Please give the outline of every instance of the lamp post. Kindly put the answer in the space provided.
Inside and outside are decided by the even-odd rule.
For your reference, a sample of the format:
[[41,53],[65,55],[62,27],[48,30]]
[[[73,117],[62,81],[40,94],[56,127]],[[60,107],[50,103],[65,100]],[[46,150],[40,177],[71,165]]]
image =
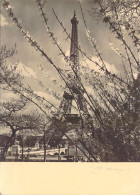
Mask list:
[[60,162],[61,161],[60,152],[60,143],[58,146],[58,161]]
[[78,159],[77,148],[77,142],[76,145],[76,162]]
[[69,143],[68,146],[68,157],[67,161],[69,162]]
[[24,143],[23,132],[23,128],[22,130],[22,161],[24,161]]
[[46,162],[46,135],[45,126],[44,129],[44,162]]

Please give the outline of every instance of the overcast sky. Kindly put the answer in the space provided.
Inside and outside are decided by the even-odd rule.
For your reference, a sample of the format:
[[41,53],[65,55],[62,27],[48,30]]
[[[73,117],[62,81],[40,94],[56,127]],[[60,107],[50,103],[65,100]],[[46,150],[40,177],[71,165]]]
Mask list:
[[[36,81],[30,78],[30,73],[36,78],[40,80],[49,88],[63,95],[63,90],[53,83],[50,79],[55,79],[61,84],[62,82],[57,73],[51,65],[43,58],[40,55],[24,38],[19,30],[16,26],[11,20],[8,16],[6,12],[2,6],[1,13],[1,39],[2,45],[7,45],[7,48],[11,48],[16,44],[18,53],[13,57],[9,59],[9,64],[19,63],[19,69],[25,77],[25,81],[36,91],[41,95],[42,93],[49,100],[55,102],[58,106],[60,101],[57,101],[50,95],[41,89],[38,85]],[[70,42],[68,39],[66,42],[66,36],[58,22],[53,14],[52,9],[54,9],[58,17],[63,24],[66,28],[69,34],[71,31],[71,19],[73,16],[75,10],[79,22],[78,26],[79,44],[82,50],[94,59],[97,59],[92,46],[89,43],[85,33],[83,20],[78,1],[76,0],[48,0],[45,7],[45,11],[47,15],[49,25],[66,54],[69,55],[70,46]],[[13,9],[15,14],[23,26],[25,30],[29,32],[35,41],[36,40],[41,47],[54,62],[58,67],[65,67],[65,64],[56,47],[52,43],[52,41],[48,35],[42,18],[38,7],[35,0],[9,0],[10,3]],[[118,42],[105,24],[97,22],[95,18],[90,16],[88,11],[92,8],[90,6],[86,0],[82,0],[81,3],[84,13],[87,25],[90,31],[92,36],[94,37],[106,63],[107,63],[108,69],[115,73],[119,72],[120,68],[121,60],[117,54],[112,50],[109,44],[109,41],[113,42],[114,45],[120,49],[121,49],[119,42]],[[48,77],[40,70],[39,65],[41,65],[49,76]],[[95,70],[98,68],[93,64],[88,62],[90,67]],[[26,70],[23,68],[26,67]]]
[[[18,68],[21,73],[25,78],[23,83],[28,83],[35,92],[42,96],[43,96],[53,103],[58,107],[61,101],[55,99],[52,95],[43,89],[39,86],[36,80],[32,79],[31,75],[35,78],[39,79],[45,86],[45,87],[58,93],[62,98],[64,89],[55,84],[52,80],[56,79],[58,84],[64,85],[54,68],[32,47],[30,45],[25,39],[15,24],[11,20],[6,12],[2,6],[1,8],[1,41],[2,45],[7,45],[7,48],[12,48],[16,43],[17,47],[17,54],[11,58],[8,59],[9,64],[14,64],[18,62]],[[58,17],[63,24],[66,29],[68,33],[71,33],[71,19],[74,14],[74,9],[76,12],[77,18],[79,22],[78,26],[78,30],[79,44],[83,52],[86,52],[89,57],[90,55],[93,59],[98,61],[92,46],[89,43],[85,31],[82,16],[80,9],[78,0],[48,0],[44,10],[47,15],[49,25],[51,29],[54,33],[61,46],[66,54],[69,55],[70,45],[70,40],[66,40],[66,36],[62,29],[60,25],[57,21],[52,11],[52,7],[54,9]],[[58,49],[53,45],[51,40],[45,28],[44,22],[38,7],[35,0],[9,0],[10,4],[16,16],[19,20],[25,30],[29,32],[33,39],[37,41],[40,46],[53,61],[57,67],[66,68],[63,58],[59,54]],[[83,9],[87,25],[92,35],[95,39],[99,49],[103,55],[105,61],[108,69],[113,73],[119,73],[121,61],[120,57],[111,49],[109,42],[111,41],[115,47],[121,49],[120,43],[116,40],[114,35],[109,31],[108,26],[101,22],[97,22],[95,18],[90,16],[88,11],[92,8],[89,5],[86,0],[81,0],[81,4]],[[1,100],[9,97],[13,98],[14,96],[9,94],[11,92],[7,92],[1,95]],[[97,67],[92,63],[87,60],[88,65],[92,69],[97,70]],[[45,71],[45,73],[41,70],[39,65],[41,65]]]
[[[79,21],[78,27],[79,35],[79,43],[83,51],[85,51],[90,56],[95,56],[93,49],[88,42],[87,38],[85,34],[83,21],[78,2],[77,0],[49,0],[45,6],[45,10],[49,20],[50,27],[54,32],[56,36],[64,51],[68,54],[70,46],[70,42],[65,39],[66,37],[62,29],[56,20],[53,14],[52,9],[53,7],[56,12],[59,18],[63,23],[69,33],[71,33],[71,23],[70,21],[73,16],[74,9],[76,11],[77,17]],[[40,45],[53,60],[59,67],[63,62],[58,54],[57,50],[53,44],[46,31],[45,27],[35,0],[9,0],[14,10],[15,14],[19,19],[24,27]],[[7,13],[2,9],[2,16],[4,21],[5,19],[5,24],[2,28],[2,44],[8,45],[8,47],[12,47],[16,42],[18,54],[10,60],[14,63],[18,60],[27,66],[31,67],[36,73],[37,69],[37,64],[42,64],[44,68],[52,73],[52,67],[45,59],[41,58],[39,53],[35,51],[23,37],[18,28],[12,22],[7,16]],[[88,10],[90,9],[89,4],[85,3],[85,1],[81,2],[83,8],[87,24],[89,29],[96,40],[100,50],[103,54],[104,60],[110,64],[114,64],[118,69],[120,61],[118,57],[110,48],[109,44],[109,40],[114,39],[113,35],[109,31],[105,25],[101,23],[97,23],[95,19],[89,16]],[[119,45],[115,42],[116,46]]]

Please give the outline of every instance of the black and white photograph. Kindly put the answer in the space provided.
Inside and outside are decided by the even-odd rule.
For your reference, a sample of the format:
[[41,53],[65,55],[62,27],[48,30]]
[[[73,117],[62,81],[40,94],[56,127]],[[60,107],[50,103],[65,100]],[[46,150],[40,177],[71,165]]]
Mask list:
[[140,60],[139,56],[140,46],[140,0],[20,0],[1,0],[0,15],[1,19],[0,38],[0,136],[0,162],[44,162],[69,163],[126,162],[140,162]]

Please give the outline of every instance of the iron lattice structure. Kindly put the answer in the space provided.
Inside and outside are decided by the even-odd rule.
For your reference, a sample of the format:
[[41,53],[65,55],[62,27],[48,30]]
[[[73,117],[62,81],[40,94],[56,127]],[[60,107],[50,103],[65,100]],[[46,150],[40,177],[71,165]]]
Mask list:
[[[90,116],[88,112],[87,106],[84,97],[84,93],[81,87],[80,80],[81,82],[80,75],[79,57],[78,42],[78,21],[76,15],[74,11],[74,15],[71,20],[72,28],[71,36],[70,55],[70,66],[71,70],[68,75],[69,79],[69,80],[65,89],[62,100],[60,104],[58,113],[57,114],[58,118],[56,117],[53,118],[52,123],[49,128],[50,128],[50,133],[49,133],[51,136],[49,142],[50,145],[57,145],[63,136],[64,131],[68,131],[67,127],[66,127],[68,122],[69,122],[75,125],[79,125],[81,117],[82,117],[86,118]],[[72,109],[72,102],[75,101],[77,105],[77,109],[79,113],[80,114],[73,114],[71,113]],[[49,137],[49,135],[46,136]]]
[[59,109],[64,116],[68,115],[66,114],[71,114],[72,102],[74,100],[75,100],[79,110],[86,114],[88,114],[87,106],[86,105],[84,100],[83,91],[81,88],[80,81],[80,75],[79,77],[80,72],[79,59],[78,40],[78,30],[77,25],[78,27],[78,21],[75,13],[74,11],[74,16],[71,20],[72,26],[71,38],[70,55],[70,66],[72,70],[72,71],[69,75],[70,82],[68,82],[68,86],[66,86],[66,90],[64,92],[63,99],[61,102]]

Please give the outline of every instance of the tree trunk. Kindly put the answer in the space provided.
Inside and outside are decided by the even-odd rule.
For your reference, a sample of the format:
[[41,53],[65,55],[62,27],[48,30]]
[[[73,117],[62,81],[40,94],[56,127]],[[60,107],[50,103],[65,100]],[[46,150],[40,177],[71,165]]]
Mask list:
[[16,134],[15,130],[13,133],[12,131],[11,137],[9,137],[8,141],[7,141],[2,153],[1,160],[1,161],[5,161],[6,160],[6,156],[8,149],[10,146],[12,142],[15,138]]

